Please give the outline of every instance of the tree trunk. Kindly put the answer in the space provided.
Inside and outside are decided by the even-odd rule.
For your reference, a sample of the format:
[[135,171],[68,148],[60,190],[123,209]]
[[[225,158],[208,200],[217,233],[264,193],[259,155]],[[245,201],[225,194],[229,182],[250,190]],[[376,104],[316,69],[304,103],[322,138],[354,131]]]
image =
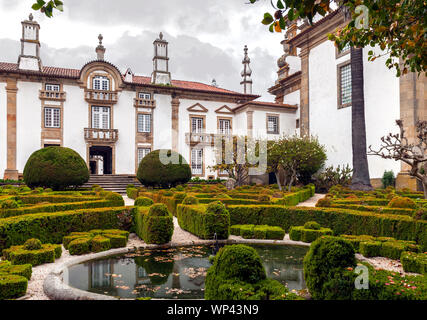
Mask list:
[[364,88],[363,59],[363,48],[355,48],[351,47],[351,62],[352,84],[352,143],[353,165],[353,173],[351,189],[356,190],[371,190],[373,189],[370,182],[369,170],[367,158],[366,137],[365,117]]
[[280,182],[280,178],[278,172],[275,172],[275,175],[280,192],[281,190],[282,192],[282,187]]

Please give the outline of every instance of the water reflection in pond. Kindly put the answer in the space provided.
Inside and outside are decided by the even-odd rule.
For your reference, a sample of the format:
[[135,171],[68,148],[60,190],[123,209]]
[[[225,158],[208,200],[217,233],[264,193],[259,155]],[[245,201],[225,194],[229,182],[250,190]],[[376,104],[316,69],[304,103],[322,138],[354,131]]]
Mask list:
[[[64,280],[72,287],[91,292],[125,298],[150,297],[159,298],[200,299],[204,297],[204,282],[207,270],[211,265],[208,258],[212,251],[210,246],[193,246],[163,249],[148,250],[91,261],[70,267],[64,274]],[[253,245],[260,255],[269,278],[275,279],[286,285],[291,289],[299,290],[305,288],[302,266],[302,259],[307,251],[307,247],[268,245]]]

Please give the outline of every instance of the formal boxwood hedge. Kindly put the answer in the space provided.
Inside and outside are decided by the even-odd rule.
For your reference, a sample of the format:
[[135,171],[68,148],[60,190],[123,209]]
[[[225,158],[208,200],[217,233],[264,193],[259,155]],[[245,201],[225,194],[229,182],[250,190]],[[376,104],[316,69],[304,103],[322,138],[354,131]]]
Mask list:
[[29,239],[21,246],[13,246],[8,249],[3,250],[3,257],[8,260],[13,264],[17,265],[30,264],[33,266],[35,266],[47,263],[52,263],[58,258],[62,255],[62,249],[60,245],[54,244],[43,244],[37,239]]
[[177,208],[177,216],[178,222],[181,228],[203,239],[213,239],[215,232],[218,239],[227,239],[229,235],[230,223],[230,215],[228,211],[219,214],[207,212],[207,206],[202,204],[196,205],[187,205],[179,204]]
[[402,266],[405,272],[407,272],[418,273],[427,275],[427,253],[418,253],[406,251],[405,251],[401,253],[401,255],[400,260],[402,264]]
[[35,238],[39,239],[44,243],[55,243],[57,244],[62,242],[62,238],[72,232],[79,231],[88,231],[94,228],[106,229],[117,229],[121,226],[119,216],[130,209],[122,207],[108,208],[87,209],[48,213],[40,213],[6,218],[0,220],[0,251],[13,245],[20,245],[30,238]]
[[[137,176],[138,180],[145,186],[156,186],[167,187],[174,186],[188,182],[191,178],[191,171],[190,167],[183,156],[171,150],[156,150],[151,152],[142,159],[138,167]],[[160,158],[162,155],[170,157],[171,163],[163,164]],[[177,163],[173,163],[176,159]]]
[[230,233],[233,235],[241,236],[246,239],[264,239],[279,240],[283,240],[285,235],[285,231],[281,228],[276,226],[258,225],[234,225],[230,227]]
[[11,299],[20,297],[25,295],[26,291],[27,291],[28,281],[25,277],[17,275],[7,274],[0,273],[0,299]]
[[173,224],[173,217],[164,204],[155,204],[150,207],[138,207],[136,214],[135,220],[136,224],[136,232],[140,238],[144,240],[147,244],[162,244],[170,242],[172,237],[174,227]]
[[24,182],[31,188],[39,187],[50,188],[54,190],[61,190],[71,186],[81,186],[89,180],[89,173],[87,165],[80,155],[75,151],[68,148],[56,146],[51,146],[35,151],[29,158],[24,168]]
[[152,199],[147,197],[137,197],[135,200],[134,205],[137,206],[150,206],[154,203]]
[[318,227],[314,228],[307,224],[313,223],[310,221],[303,226],[294,226],[290,228],[289,235],[290,239],[296,241],[300,241],[308,243],[310,243],[314,241],[318,238],[325,235],[332,235],[333,233],[331,229],[329,228],[324,228]]
[[289,292],[287,288],[275,280],[267,279],[265,271],[260,258],[255,249],[244,245],[234,245],[221,248],[215,257],[212,265],[208,270],[205,283],[205,300],[294,300],[301,299],[296,295]]
[[7,260],[3,260],[1,261],[0,262],[0,274],[8,274],[20,276],[24,277],[29,280],[30,280],[32,273],[32,265],[30,264],[16,265],[11,264],[11,262]]
[[383,214],[342,209],[334,208],[282,207],[284,206],[228,206],[230,216],[231,224],[254,224],[258,225],[262,224],[282,227],[284,230],[289,231],[291,226],[300,226],[309,221],[315,221],[319,223],[323,226],[333,230],[334,235],[348,234],[357,235],[387,236],[402,240],[408,240],[415,241],[423,247],[423,250],[427,250],[427,221],[423,220],[416,220],[408,216]]
[[0,218],[4,218],[21,215],[40,213],[54,212],[74,210],[96,208],[100,208],[120,206],[124,206],[124,201],[121,197],[121,199],[117,199],[109,200],[111,199],[101,200],[88,201],[65,203],[41,204],[37,204],[33,206],[26,207],[22,207],[14,209],[0,210]]

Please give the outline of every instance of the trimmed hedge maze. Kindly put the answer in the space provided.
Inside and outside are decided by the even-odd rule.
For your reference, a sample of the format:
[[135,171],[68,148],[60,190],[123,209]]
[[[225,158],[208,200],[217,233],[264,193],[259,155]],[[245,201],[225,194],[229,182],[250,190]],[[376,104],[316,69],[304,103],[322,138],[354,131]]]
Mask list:
[[121,195],[96,187],[90,190],[54,192],[50,189],[37,188],[33,190],[25,186],[16,187],[3,185],[0,189],[0,252],[5,260],[0,262],[0,299],[7,299],[16,298],[25,294],[28,281],[31,276],[31,266],[54,262],[62,253],[61,245],[63,238],[73,232],[85,232],[90,231],[94,235],[91,241],[90,249],[96,252],[119,246],[126,245],[128,231],[121,231],[127,235],[96,233],[97,229],[126,229],[126,222],[122,217],[127,215],[131,216],[132,209],[124,206],[124,201]]

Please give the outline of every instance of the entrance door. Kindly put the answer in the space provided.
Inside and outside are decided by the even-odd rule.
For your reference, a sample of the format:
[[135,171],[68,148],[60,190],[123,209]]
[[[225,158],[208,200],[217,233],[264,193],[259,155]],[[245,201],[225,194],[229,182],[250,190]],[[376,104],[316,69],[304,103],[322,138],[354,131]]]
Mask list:
[[[92,128],[97,129],[103,129],[107,130],[110,129],[110,107],[94,106],[92,106]],[[110,132],[101,130],[98,132],[94,132],[94,137],[97,138],[109,138]]]
[[108,146],[93,146],[89,148],[91,162],[95,162],[91,165],[91,174],[112,174],[112,148]]

